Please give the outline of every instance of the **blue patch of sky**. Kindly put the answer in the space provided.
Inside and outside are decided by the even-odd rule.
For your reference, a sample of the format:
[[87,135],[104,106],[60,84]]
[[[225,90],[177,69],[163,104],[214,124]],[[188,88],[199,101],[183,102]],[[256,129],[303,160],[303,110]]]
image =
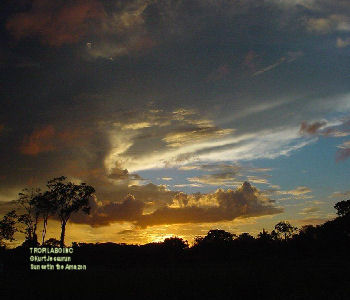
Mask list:
[[329,197],[334,191],[341,191],[350,190],[350,187],[348,179],[350,174],[350,159],[344,161],[336,162],[335,157],[337,150],[337,146],[347,139],[345,138],[325,138],[321,137],[318,141],[294,152],[289,156],[282,156],[275,159],[262,159],[254,161],[254,164],[259,167],[269,167],[273,169],[270,173],[272,177],[270,179],[271,184],[277,184],[284,190],[289,190],[294,189],[299,186],[305,186],[310,187],[313,191],[314,199],[319,200],[332,201]]

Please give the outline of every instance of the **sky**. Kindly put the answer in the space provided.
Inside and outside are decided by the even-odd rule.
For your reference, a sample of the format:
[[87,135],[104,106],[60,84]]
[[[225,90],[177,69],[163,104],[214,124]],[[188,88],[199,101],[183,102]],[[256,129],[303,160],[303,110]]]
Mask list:
[[[47,180],[64,175],[72,182],[85,182],[95,188],[96,192],[90,203],[92,208],[89,216],[79,213],[72,216],[67,227],[67,241],[141,243],[160,241],[169,236],[178,236],[190,241],[212,229],[219,228],[238,234],[246,231],[255,236],[263,228],[270,230],[283,219],[299,227],[308,224],[320,224],[335,217],[334,203],[350,198],[349,174],[350,158],[350,2],[343,0],[126,0],[121,1],[85,0],[3,0],[0,5],[0,89],[1,93],[0,128],[0,217],[12,208],[12,201],[23,188],[40,187],[44,190]],[[59,237],[59,222],[49,219],[47,237]]]

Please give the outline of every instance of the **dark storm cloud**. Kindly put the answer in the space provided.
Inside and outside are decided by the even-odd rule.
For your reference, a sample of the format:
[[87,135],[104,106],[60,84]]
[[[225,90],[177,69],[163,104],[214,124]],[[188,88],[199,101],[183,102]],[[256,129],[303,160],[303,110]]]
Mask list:
[[[10,16],[7,21],[6,27],[16,39],[36,36],[45,44],[53,46],[61,46],[65,44],[73,44],[83,40],[86,44],[86,52],[93,57],[111,58],[131,54],[141,54],[149,49],[176,41],[186,42],[196,34],[208,30],[213,30],[212,26],[224,28],[231,33],[236,41],[246,39],[246,43],[251,39],[259,38],[260,34],[272,30],[272,25],[276,28],[286,27],[285,20],[282,16],[287,13],[272,2],[263,2],[254,0],[242,1],[203,1],[198,0],[184,1],[151,1],[141,0],[119,1],[100,1],[96,0],[82,1],[78,0],[56,3],[45,0],[32,0],[29,8],[22,12],[18,12]],[[223,64],[217,68],[216,74],[209,75],[208,79],[215,81],[228,73],[229,65]],[[207,37],[212,40],[212,35]]]
[[36,155],[40,153],[53,151],[61,149],[67,147],[74,147],[78,146],[83,147],[88,142],[88,138],[91,134],[85,129],[72,128],[64,130],[57,130],[53,125],[48,125],[41,128],[34,130],[29,136],[25,136],[19,149],[20,153],[27,155]]
[[104,16],[104,12],[102,4],[94,0],[80,1],[82,0],[64,1],[33,0],[31,4],[31,8],[27,11],[15,14],[8,19],[6,27],[13,35],[16,39],[20,39],[33,36],[38,36],[42,42],[51,46],[61,46],[65,44],[71,44],[79,41],[84,38],[95,21],[101,20]]
[[55,47],[60,47],[66,44],[75,44],[81,41],[85,42],[87,53],[94,57],[101,57],[110,58],[116,56],[124,55],[153,47],[155,43],[147,34],[147,32],[144,28],[144,19],[142,15],[144,10],[148,5],[148,1],[102,1],[94,0],[82,1],[80,0],[55,2],[44,0],[32,0],[28,9],[22,12],[18,12],[11,16],[7,21],[6,28],[17,40],[33,37],[38,37],[41,43]]

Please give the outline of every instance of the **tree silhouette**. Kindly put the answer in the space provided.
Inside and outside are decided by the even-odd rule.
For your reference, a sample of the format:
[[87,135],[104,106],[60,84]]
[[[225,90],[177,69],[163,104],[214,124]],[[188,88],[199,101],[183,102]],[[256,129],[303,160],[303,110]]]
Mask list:
[[86,183],[76,184],[69,182],[65,182],[66,177],[62,176],[48,181],[47,187],[49,188],[50,197],[55,200],[55,205],[57,214],[61,222],[61,227],[60,246],[64,248],[64,244],[66,225],[72,213],[77,212],[81,210],[85,213],[89,214],[90,208],[89,204],[89,200],[92,195],[95,191],[94,187],[84,184]]
[[279,234],[276,230],[272,230],[270,234],[273,241],[275,241],[279,240]]
[[215,229],[214,230],[210,230],[205,238],[205,240],[212,241],[216,241],[231,242],[236,235],[232,233],[228,232],[224,231],[226,230]]
[[43,243],[44,245],[47,228],[47,225],[49,216],[54,215],[56,212],[57,208],[57,204],[55,200],[54,195],[48,191],[46,191],[42,194],[40,194],[36,196],[33,200],[36,209],[42,217],[43,219],[42,241],[42,245]]
[[346,201],[341,201],[336,203],[334,206],[334,207],[337,211],[337,215],[340,215],[338,216],[343,217],[350,214],[350,200],[344,200]]
[[214,229],[209,231],[205,237],[195,237],[194,244],[195,246],[212,245],[221,245],[226,244],[226,245],[232,242],[234,237],[236,236],[235,234],[218,229]]
[[255,238],[251,235],[248,233],[243,233],[241,234],[237,237],[235,241],[246,243],[244,242],[251,242],[255,240]]
[[42,195],[40,189],[30,189],[24,188],[18,195],[18,199],[14,201],[19,207],[19,209],[24,210],[25,213],[18,216],[18,222],[24,225],[24,231],[19,230],[25,234],[27,243],[36,245],[38,244],[36,232],[40,213],[36,205],[36,199]]
[[272,241],[273,239],[272,235],[267,231],[263,228],[263,230],[257,235],[257,239],[261,241],[268,242],[268,241]]
[[167,238],[163,241],[163,245],[166,249],[167,248],[175,250],[183,250],[189,247],[188,243],[189,242],[182,239],[183,238],[175,237],[169,237],[171,238]]
[[278,235],[283,235],[285,241],[291,237],[293,233],[297,230],[297,228],[292,226],[288,221],[281,221],[275,225],[275,229]]
[[7,240],[12,241],[14,240],[14,235],[17,230],[15,226],[17,217],[15,210],[13,210],[9,212],[0,220],[0,246],[5,246],[3,240]]

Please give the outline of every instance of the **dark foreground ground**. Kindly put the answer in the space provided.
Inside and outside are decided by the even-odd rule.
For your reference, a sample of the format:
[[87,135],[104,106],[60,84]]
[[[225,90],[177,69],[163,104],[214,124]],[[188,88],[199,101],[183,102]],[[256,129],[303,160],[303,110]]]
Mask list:
[[346,252],[338,256],[333,253],[314,256],[310,253],[306,255],[294,255],[279,253],[271,255],[252,256],[248,255],[233,257],[203,255],[199,257],[194,254],[187,255],[173,253],[164,257],[158,255],[137,257],[138,253],[133,256],[123,257],[122,253],[115,252],[115,257],[108,257],[104,251],[85,253],[82,260],[88,267],[87,271],[28,271],[29,267],[25,264],[29,257],[23,250],[3,256],[6,260],[4,269],[0,274],[0,299],[156,299],[312,299],[350,299],[350,260]]

